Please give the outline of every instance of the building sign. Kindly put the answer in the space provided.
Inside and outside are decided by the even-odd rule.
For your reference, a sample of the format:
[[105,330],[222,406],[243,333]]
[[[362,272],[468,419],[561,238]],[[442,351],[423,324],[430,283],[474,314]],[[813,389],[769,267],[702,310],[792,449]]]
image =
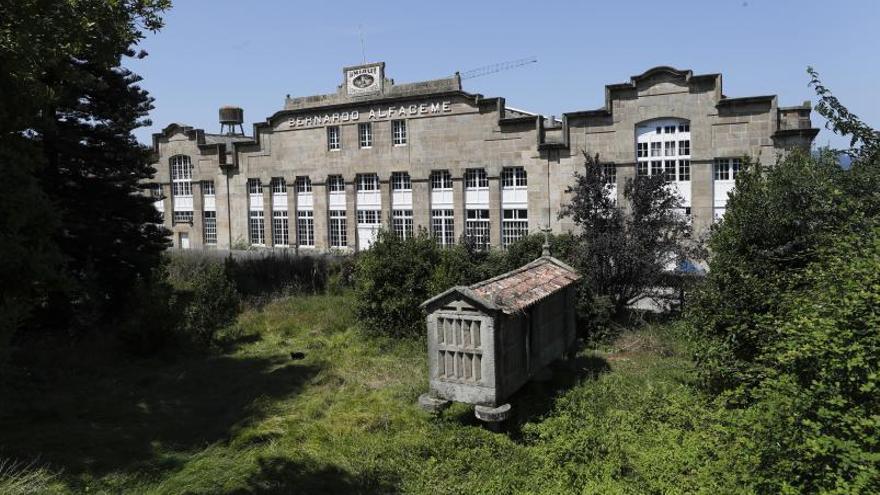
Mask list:
[[347,92],[347,96],[362,96],[380,94],[382,91],[384,80],[384,76],[381,63],[363,66],[353,67],[344,69]]
[[436,101],[434,102],[397,106],[375,107],[362,111],[358,110],[290,117],[288,123],[290,129],[332,125],[336,125],[341,123],[368,122],[401,118],[443,114],[452,112],[452,106],[451,101]]

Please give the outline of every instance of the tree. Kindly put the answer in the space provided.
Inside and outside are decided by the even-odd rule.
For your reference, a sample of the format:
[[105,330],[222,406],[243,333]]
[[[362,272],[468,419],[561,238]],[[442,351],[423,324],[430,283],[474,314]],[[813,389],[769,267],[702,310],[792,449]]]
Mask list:
[[[149,151],[132,137],[132,130],[146,124],[152,100],[137,84],[140,78],[120,66],[123,58],[135,56],[132,47],[144,37],[143,30],[156,31],[161,27],[160,13],[170,6],[168,0],[126,0],[115,2],[95,0],[25,0],[0,3],[0,104],[3,186],[14,194],[0,202],[4,238],[0,245],[3,275],[26,283],[5,285],[0,308],[6,336],[21,324],[29,309],[40,302],[40,322],[48,324],[50,315],[59,326],[69,327],[69,318],[83,323],[114,314],[135,278],[148,278],[167,242],[149,200],[140,194],[139,181],[152,176]],[[28,301],[13,315],[8,312],[9,301]]]
[[624,186],[625,207],[618,205],[611,194],[611,185],[607,182],[598,155],[592,156],[585,152],[584,172],[575,174],[575,184],[566,191],[572,194],[571,202],[563,207],[559,217],[570,217],[578,227],[576,247],[572,255],[584,278],[584,295],[589,306],[609,308],[613,315],[620,316],[629,304],[650,296],[667,284],[669,269],[688,256],[691,233],[690,223],[681,212],[681,199],[662,173],[627,180]]

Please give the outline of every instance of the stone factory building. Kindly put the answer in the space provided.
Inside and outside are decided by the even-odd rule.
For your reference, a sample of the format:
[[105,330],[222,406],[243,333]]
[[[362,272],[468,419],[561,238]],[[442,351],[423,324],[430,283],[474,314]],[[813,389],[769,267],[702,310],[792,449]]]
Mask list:
[[[723,95],[721,74],[694,75],[691,71],[658,66],[631,78],[629,82],[605,86],[605,107],[548,118],[507,106],[504,99],[463,91],[460,76],[401,85],[385,77],[384,62],[345,68],[343,82],[335,93],[286,99],[284,108],[253,127],[253,137],[234,132],[214,134],[175,123],[153,136],[157,172],[151,189],[176,247],[236,249],[250,246],[349,251],[367,248],[379,229],[386,228],[407,236],[424,227],[442,244],[455,243],[463,234],[482,246],[503,247],[524,235],[548,227],[557,233],[572,230],[571,221],[557,218],[561,206],[568,201],[566,189],[583,166],[583,152],[600,155],[605,176],[620,199],[625,181],[637,174],[666,174],[684,198],[684,214],[691,216],[696,230],[703,230],[724,213],[728,193],[746,155],[771,166],[794,147],[809,147],[819,130],[811,126],[809,102],[795,107],[779,107],[776,95],[732,98]],[[222,124],[241,127],[243,110],[226,106],[220,110]]]

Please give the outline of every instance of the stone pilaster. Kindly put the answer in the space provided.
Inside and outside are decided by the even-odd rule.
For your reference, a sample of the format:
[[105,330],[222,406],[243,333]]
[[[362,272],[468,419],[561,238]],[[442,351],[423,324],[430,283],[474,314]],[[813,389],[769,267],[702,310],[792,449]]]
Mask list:
[[192,183],[193,203],[193,224],[190,229],[190,244],[192,249],[200,249],[204,247],[204,242],[203,195],[202,184],[199,180]]
[[392,230],[392,213],[391,188],[390,177],[380,177],[381,211],[380,218],[383,230]]
[[464,190],[464,182],[462,177],[455,177],[453,180],[453,203],[454,225],[454,231],[456,243],[464,234],[465,227]]
[[490,234],[489,238],[491,247],[496,248],[501,248],[501,189],[500,176],[488,176],[489,188],[489,206]]
[[272,211],[272,192],[271,183],[264,183],[262,185],[263,212],[264,222],[264,231],[265,245],[268,247],[274,245],[273,239],[272,218],[273,220]]
[[431,213],[429,181],[424,179],[417,180],[412,178],[412,197],[414,234],[421,228],[425,229],[430,233],[430,227]]
[[714,221],[714,202],[713,165],[712,161],[695,163],[695,161],[691,161],[692,214],[693,218],[693,225],[695,233],[700,234],[708,231]]
[[353,251],[357,249],[357,233],[356,196],[354,179],[345,178],[346,212],[346,219],[347,241],[349,248]]
[[326,182],[321,182],[312,184],[313,198],[314,232],[315,242],[315,249],[321,252],[327,251],[329,246],[328,213],[328,199]]

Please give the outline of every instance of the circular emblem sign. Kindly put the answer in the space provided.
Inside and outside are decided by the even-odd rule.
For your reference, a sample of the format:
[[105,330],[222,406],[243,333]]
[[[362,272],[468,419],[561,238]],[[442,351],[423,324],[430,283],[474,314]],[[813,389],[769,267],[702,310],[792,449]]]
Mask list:
[[352,81],[352,83],[355,87],[363,89],[373,85],[374,81],[374,77],[369,74],[362,74],[355,77]]

